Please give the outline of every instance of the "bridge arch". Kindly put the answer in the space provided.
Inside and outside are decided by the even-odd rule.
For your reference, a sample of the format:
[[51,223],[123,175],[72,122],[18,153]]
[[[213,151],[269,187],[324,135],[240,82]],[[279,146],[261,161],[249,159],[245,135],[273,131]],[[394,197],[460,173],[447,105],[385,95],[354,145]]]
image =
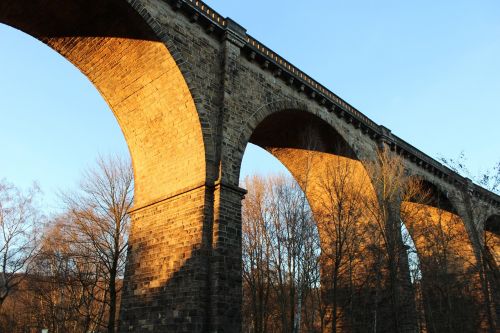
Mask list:
[[[244,148],[248,143],[252,143],[266,150],[280,161],[288,170],[304,191],[316,223],[320,240],[321,252],[321,283],[325,294],[332,295],[335,266],[333,262],[335,242],[345,242],[336,238],[336,232],[342,227],[351,238],[363,237],[368,224],[373,222],[372,212],[361,209],[365,203],[377,204],[376,193],[371,179],[360,156],[367,158],[368,154],[361,155],[356,146],[347,142],[356,142],[350,139],[348,132],[335,122],[335,117],[324,118],[320,111],[316,112],[301,102],[288,100],[269,104],[255,112],[252,119],[248,122],[239,139],[240,146]],[[360,265],[350,270],[359,278],[353,283],[362,290],[363,279],[367,276],[367,267]],[[346,272],[344,277],[337,277],[344,282],[335,285],[335,294],[340,298],[346,296],[347,281],[348,277]],[[336,219],[334,202],[342,201],[346,209],[339,212],[341,216]],[[327,314],[331,323],[333,312],[342,313],[340,306],[334,310],[331,302]],[[349,315],[336,318],[336,326],[346,325]],[[367,238],[359,244],[360,249],[367,246]],[[352,312],[351,316],[358,318],[360,314]],[[357,262],[361,261],[361,254],[358,253]],[[373,156],[377,154],[374,146]],[[359,301],[357,309],[362,308]],[[343,257],[348,257],[344,252]]]
[[481,288],[478,263],[473,243],[466,228],[464,221],[458,214],[458,210],[450,198],[437,186],[431,182],[419,177],[411,177],[410,182],[415,183],[409,186],[416,188],[414,195],[409,195],[401,205],[401,217],[415,245],[419,260],[421,280],[416,282],[417,301],[421,302],[426,328],[431,331],[442,332],[461,330],[472,331],[481,326],[482,314],[477,311],[476,302],[481,302]]
[[[266,145],[261,138],[260,143],[254,141],[259,139],[255,132],[266,121],[266,127],[273,127],[268,124],[273,121],[276,122],[279,120],[287,121],[287,115],[291,115],[292,118],[302,117],[302,119],[311,122],[315,122],[310,127],[310,131],[321,123],[324,123],[323,127],[329,126],[329,133],[335,141],[334,143],[330,142],[330,151],[335,146],[333,150],[337,150],[340,155],[347,155],[356,160],[373,160],[376,155],[376,147],[363,147],[369,149],[361,149],[357,145],[356,140],[350,140],[349,131],[342,127],[340,121],[336,122],[337,118],[330,115],[325,117],[325,111],[311,106],[299,99],[293,99],[287,98],[278,100],[259,106],[246,120],[242,127],[238,140],[237,151],[239,155],[235,157],[239,163],[236,171],[238,178],[242,159],[246,146],[249,142],[257,145],[267,150]],[[303,138],[302,149],[307,148],[303,145],[321,145],[319,141],[313,142],[304,142]],[[286,124],[276,124],[281,126]],[[302,114],[301,117],[296,115]],[[304,126],[304,122],[300,125]],[[346,143],[351,141],[351,144]]]
[[319,178],[325,178],[326,165],[344,163],[357,172],[359,180],[365,182],[368,189],[374,194],[374,189],[363,164],[365,160],[374,159],[377,153],[376,147],[362,150],[356,146],[356,142],[349,137],[349,133],[335,121],[337,117],[324,117],[324,111],[309,107],[306,103],[293,99],[284,99],[264,105],[252,114],[243,127],[238,142],[238,179],[243,155],[248,143],[252,143],[266,150],[279,160],[290,172],[299,183],[308,197],[311,206],[314,212],[314,199],[312,193],[312,187],[319,186]]
[[490,314],[494,321],[498,322],[500,318],[500,268],[500,214],[495,214],[488,217],[484,224],[484,234],[482,256],[485,274],[485,297],[488,301],[487,304],[490,304]]
[[139,2],[133,2],[133,7],[124,1],[113,0],[97,1],[3,1],[0,5],[0,22],[20,30],[45,43],[78,68],[98,90],[112,110],[121,128],[130,151],[135,175],[135,198],[134,207],[140,207],[159,200],[193,185],[206,182],[206,156],[214,152],[209,125],[202,128],[198,110],[200,106],[195,104],[196,95],[189,86],[189,69],[187,63],[167,36],[158,37],[159,27]]
[[254,129],[248,141],[266,150],[279,160],[290,172],[305,192],[314,215],[320,214],[324,186],[328,176],[342,166],[351,173],[349,181],[363,183],[373,194],[375,193],[363,164],[358,158],[354,150],[337,130],[318,116],[300,109],[284,109],[266,116]]
[[419,205],[422,207],[429,207],[429,213],[432,209],[440,214],[445,212],[457,222],[461,222],[455,227],[464,233],[462,237],[467,246],[467,252],[471,245],[477,252],[476,235],[473,234],[477,231],[468,223],[468,215],[464,210],[463,200],[455,195],[449,193],[448,190],[432,180],[420,175],[413,175],[408,178],[408,187],[414,194],[405,195],[403,204],[408,211],[413,212],[411,207],[413,204],[413,210]]
[[492,260],[490,264],[492,270],[498,270],[498,266],[500,265],[500,214],[496,215],[496,214],[488,217],[484,224],[484,245],[487,252],[487,259]]
[[[141,331],[142,319],[161,316],[171,319],[154,326],[160,329],[170,324],[179,313],[196,316],[196,330],[204,331],[208,325],[209,274],[208,259],[211,238],[206,225],[211,218],[208,212],[213,204],[207,197],[206,179],[209,172],[208,163],[215,151],[210,125],[191,80],[189,64],[164,33],[159,36],[158,24],[142,6],[140,1],[130,1],[110,0],[45,1],[7,0],[0,2],[0,22],[24,32],[46,44],[70,62],[84,74],[104,98],[118,122],[127,143],[133,164],[135,189],[128,253],[121,305],[120,330],[127,331],[136,325],[134,329]],[[161,307],[157,306],[164,299],[175,299],[174,305]],[[190,293],[179,295],[181,289],[189,289]],[[178,231],[190,229],[190,235]],[[138,314],[138,309],[149,309]],[[196,279],[191,273],[196,270]]]
[[493,214],[487,218],[484,224],[484,229],[489,232],[491,232],[498,235],[500,234],[500,214]]
[[417,186],[415,195],[417,196],[413,198],[411,194],[406,200],[413,203],[419,203],[436,208],[438,208],[453,214],[458,214],[458,209],[457,211],[456,205],[446,192],[446,191],[431,181],[419,176],[410,176],[408,180],[410,182],[409,187]]
[[[358,112],[327,91],[305,76],[304,85],[296,86],[304,75],[296,69],[292,70],[295,88],[282,95],[276,94],[282,83],[272,82],[273,91],[256,87],[255,94],[267,101],[282,96],[295,96],[298,100],[284,100],[264,105],[247,119],[248,104],[243,105],[242,100],[260,103],[238,92],[243,85],[236,82],[255,70],[239,57],[251,50],[248,56],[266,59],[269,53],[264,46],[250,47],[251,38],[234,22],[226,21],[200,1],[170,1],[175,8],[185,7],[177,13],[164,0],[53,0],[7,0],[0,3],[0,21],[23,31],[46,43],[81,70],[97,88],[111,107],[123,131],[133,160],[136,184],[133,236],[125,283],[125,301],[122,331],[166,330],[173,326],[180,331],[238,331],[240,294],[238,285],[240,276],[238,256],[241,219],[240,204],[243,192],[237,186],[243,153],[248,142],[255,142],[265,147],[281,160],[305,187],[311,204],[319,216],[323,210],[321,180],[331,164],[359,171],[352,174],[351,184],[363,183],[368,197],[376,194],[362,161],[376,160],[377,140],[391,139],[373,123],[348,117],[340,122],[320,104],[335,102],[358,117]],[[199,57],[185,51],[194,46],[209,50]],[[181,26],[204,21],[205,27],[193,24],[193,36]],[[204,79],[214,92],[198,91]],[[289,119],[293,125],[286,132],[281,125]],[[272,68],[275,60],[270,59],[261,65]],[[285,146],[279,135],[293,138]],[[283,75],[284,66],[278,66],[275,75]],[[320,101],[320,90],[331,97]],[[207,66],[214,72],[201,77]],[[309,123],[301,133],[297,124]],[[268,133],[274,129],[280,129],[277,137]],[[205,28],[214,38],[205,36]]]

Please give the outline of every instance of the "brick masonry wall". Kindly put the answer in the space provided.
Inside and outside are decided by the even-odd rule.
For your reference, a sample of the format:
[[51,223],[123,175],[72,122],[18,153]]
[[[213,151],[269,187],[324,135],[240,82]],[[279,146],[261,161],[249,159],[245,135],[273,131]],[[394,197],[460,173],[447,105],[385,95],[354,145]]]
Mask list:
[[206,332],[208,328],[207,305],[210,301],[209,269],[208,260],[211,250],[210,241],[211,237],[210,230],[206,228],[207,212],[206,207],[207,189],[204,185],[161,202],[139,210],[132,213],[132,226],[129,239],[129,246],[120,320],[120,332]]
[[[341,139],[360,161],[373,160],[380,143],[349,120],[333,113],[299,86],[287,84],[278,73],[253,60],[242,49],[245,39],[244,29],[233,24],[229,31],[221,31],[194,15],[189,15],[184,2],[157,0],[100,0],[50,1],[7,0],[0,3],[0,22],[16,27],[43,41],[70,61],[85,74],[101,93],[112,109],[122,129],[132,156],[136,188],[129,256],[121,318],[121,331],[192,332],[239,332],[241,297],[241,200],[243,193],[238,186],[242,158],[247,144],[253,141],[266,148],[266,141],[256,142],[253,134],[258,125],[274,113],[294,111],[306,114],[331,128],[331,141]],[[480,251],[483,225],[489,215],[500,213],[499,209],[479,199],[468,200],[468,190],[445,181],[406,158],[408,172],[430,181],[448,195],[463,220],[476,251]],[[295,139],[291,130],[289,140],[283,140],[281,148],[288,148]]]

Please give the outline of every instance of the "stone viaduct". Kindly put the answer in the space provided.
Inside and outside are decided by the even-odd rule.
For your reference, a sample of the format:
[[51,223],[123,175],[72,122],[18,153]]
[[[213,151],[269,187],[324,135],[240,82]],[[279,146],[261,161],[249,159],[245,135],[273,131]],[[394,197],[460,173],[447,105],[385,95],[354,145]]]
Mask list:
[[[88,77],[110,106],[121,127],[130,150],[135,176],[135,203],[131,215],[133,220],[120,319],[120,332],[237,332],[241,330],[241,203],[246,191],[239,187],[240,166],[246,145],[251,141],[279,158],[299,181],[304,177],[304,164],[307,156],[314,156],[312,173],[319,173],[332,159],[342,158],[362,169],[367,161],[376,161],[378,152],[385,149],[400,156],[408,173],[424,180],[441,201],[446,201],[449,213],[460,217],[470,245],[476,254],[485,251],[483,236],[485,231],[499,235],[500,217],[500,197],[472,183],[415,148],[366,116],[251,36],[237,23],[220,15],[200,0],[1,0],[0,5],[0,22],[21,30],[45,43],[71,62]],[[490,249],[491,265],[497,265],[498,249]],[[313,211],[318,208],[310,190],[308,196]],[[374,182],[372,191],[379,193]]]

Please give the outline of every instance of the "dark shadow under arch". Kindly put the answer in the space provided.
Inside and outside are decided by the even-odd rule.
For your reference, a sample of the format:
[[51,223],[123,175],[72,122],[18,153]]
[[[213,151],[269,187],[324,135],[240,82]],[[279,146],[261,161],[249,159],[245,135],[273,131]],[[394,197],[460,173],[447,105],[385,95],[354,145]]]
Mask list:
[[415,183],[412,185],[419,186],[419,194],[415,197],[409,198],[409,202],[423,204],[449,212],[455,214],[458,212],[446,193],[433,183],[421,177],[416,176],[412,176],[408,181]]
[[72,37],[116,37],[156,41],[158,39],[147,26],[144,21],[132,8],[126,1],[105,0],[101,1],[94,1],[77,0],[72,1],[28,0],[20,0],[16,1],[3,1],[0,7],[1,21],[46,42],[53,38]]
[[274,113],[265,118],[255,129],[249,141],[267,150],[271,150],[277,148],[289,148],[315,151],[324,153],[333,154],[353,159],[357,159],[356,155],[344,138],[328,124],[316,116],[306,112],[302,112],[298,110],[291,110]]
[[485,222],[484,226],[484,230],[490,232],[491,232],[497,235],[500,235],[500,215],[491,215]]

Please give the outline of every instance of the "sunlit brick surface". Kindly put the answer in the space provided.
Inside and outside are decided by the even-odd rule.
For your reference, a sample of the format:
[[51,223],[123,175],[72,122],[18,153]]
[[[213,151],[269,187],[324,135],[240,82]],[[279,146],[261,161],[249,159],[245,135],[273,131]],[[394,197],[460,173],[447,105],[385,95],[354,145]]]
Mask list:
[[[242,28],[216,14],[199,1],[126,0],[34,0],[5,0],[0,3],[0,21],[23,31],[46,43],[80,69],[100,92],[114,113],[122,129],[132,157],[135,177],[135,195],[129,253],[120,319],[120,332],[238,332],[241,328],[241,201],[245,192],[238,187],[241,163],[246,145],[251,142],[266,148],[281,160],[300,182],[306,179],[306,157],[312,154],[315,160],[310,176],[316,180],[306,192],[315,213],[319,214],[323,196],[316,188],[330,161],[347,161],[358,171],[354,181],[370,184],[365,187],[367,195],[374,197],[381,189],[368,181],[362,161],[374,161],[381,146],[391,149],[390,141],[399,142],[386,129],[367,120],[356,110],[357,120],[343,111],[354,109],[336,97],[337,108],[320,95],[327,91],[309,78],[263,46],[255,49],[245,43],[252,41]],[[470,199],[468,188],[434,166],[418,158],[419,154],[406,144],[407,151],[398,150],[408,173],[424,178],[446,192],[463,224],[465,258],[471,258],[471,245],[476,255],[482,250],[484,224],[489,215],[500,214],[499,206],[479,196]],[[498,257],[498,246],[492,245],[493,257]],[[399,206],[390,218],[398,220]],[[267,51],[274,56],[268,60],[263,58]],[[258,61],[252,50],[261,52]],[[284,71],[293,67],[292,76]],[[280,61],[281,67],[268,61]],[[468,214],[476,209],[482,214]]]

